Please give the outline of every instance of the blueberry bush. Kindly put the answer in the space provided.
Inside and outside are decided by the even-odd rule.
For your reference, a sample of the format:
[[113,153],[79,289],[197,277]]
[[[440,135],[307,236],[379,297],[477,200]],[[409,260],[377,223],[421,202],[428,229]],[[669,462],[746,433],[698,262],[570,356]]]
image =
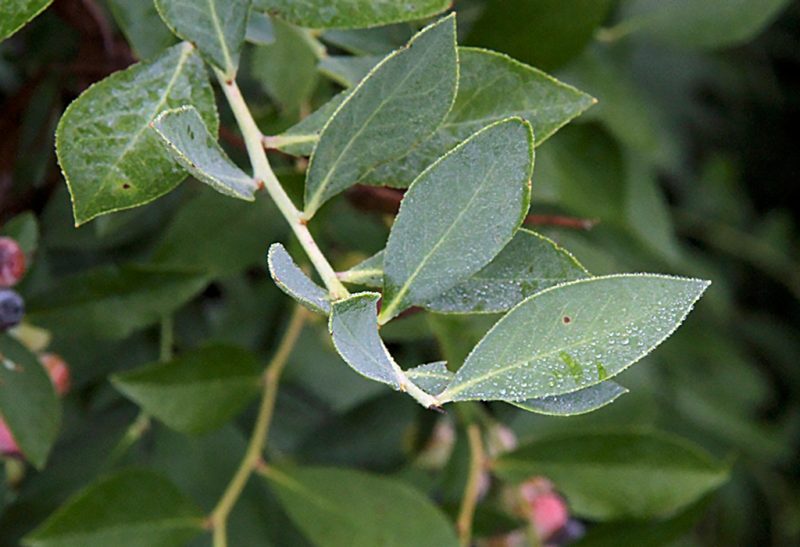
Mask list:
[[[738,57],[783,55],[798,43],[798,12],[785,0],[462,0],[306,0],[0,0],[0,128],[0,544],[40,546],[320,545],[326,547],[366,546],[780,544],[800,539],[800,498],[791,486],[798,336],[780,316],[800,297],[794,224],[781,200],[770,214],[743,188],[750,145],[738,147],[735,112],[785,88],[777,68],[767,92],[755,80],[767,61],[737,62]],[[778,54],[770,36],[785,38]]]

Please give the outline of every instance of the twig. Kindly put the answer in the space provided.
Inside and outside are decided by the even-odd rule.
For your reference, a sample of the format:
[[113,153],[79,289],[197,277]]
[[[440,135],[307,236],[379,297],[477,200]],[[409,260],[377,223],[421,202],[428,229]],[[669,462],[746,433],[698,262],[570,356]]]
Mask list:
[[591,229],[599,223],[599,219],[589,219],[557,215],[530,214],[525,218],[525,225],[546,226],[559,227],[586,231]]
[[256,421],[247,450],[237,470],[219,501],[208,518],[208,524],[213,531],[213,547],[227,547],[227,519],[253,472],[262,465],[262,453],[266,445],[275,405],[281,375],[303,328],[307,315],[304,308],[297,306],[275,354],[263,374],[263,394]]
[[467,426],[467,431],[471,456],[469,474],[457,522],[457,529],[461,547],[469,547],[471,540],[473,519],[479,495],[479,488],[481,476],[484,471],[484,462],[485,458],[480,427],[474,423]]
[[350,294],[337,277],[335,272],[317,245],[307,226],[302,214],[295,206],[272,171],[262,144],[262,135],[235,81],[226,79],[224,74],[217,70],[217,76],[226,97],[241,130],[254,172],[254,177],[262,183],[289,224],[334,300],[346,297]]

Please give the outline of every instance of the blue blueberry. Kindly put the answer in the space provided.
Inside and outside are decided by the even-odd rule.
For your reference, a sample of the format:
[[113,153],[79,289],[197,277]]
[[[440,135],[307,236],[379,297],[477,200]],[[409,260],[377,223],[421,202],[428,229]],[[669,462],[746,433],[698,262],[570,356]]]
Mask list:
[[21,296],[13,290],[7,289],[0,289],[0,332],[4,331],[17,325],[21,322],[25,312],[24,302]]

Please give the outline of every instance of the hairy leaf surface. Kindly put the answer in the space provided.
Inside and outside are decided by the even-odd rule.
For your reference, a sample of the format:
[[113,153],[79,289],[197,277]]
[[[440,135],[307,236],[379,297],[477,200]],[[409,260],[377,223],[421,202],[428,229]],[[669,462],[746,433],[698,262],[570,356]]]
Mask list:
[[415,303],[432,300],[479,271],[491,261],[511,240],[528,210],[530,197],[530,182],[533,166],[533,135],[529,124],[521,119],[511,118],[494,124],[479,131],[432,165],[417,178],[406,193],[388,239],[384,260],[384,300],[379,322],[384,323]]
[[154,59],[139,63],[123,71],[114,74],[89,88],[68,107],[59,123],[56,136],[58,158],[71,194],[76,226],[100,215],[145,204],[172,190],[187,176],[185,170],[176,164],[149,125],[161,111],[189,104],[195,106],[213,134],[219,129],[213,92],[208,82],[205,68],[192,45],[182,43],[167,50]]
[[386,57],[356,88],[337,109],[323,129],[310,161],[305,187],[305,214],[310,217],[329,199],[354,184],[379,165],[406,154],[411,147],[430,136],[449,112],[456,94],[458,72],[454,15],[434,23],[414,36],[407,46]]
[[442,400],[496,400],[517,401],[570,393],[597,384],[617,374],[649,353],[676,329],[708,286],[707,281],[648,274],[626,274],[590,278],[552,287],[529,298],[514,308],[493,327],[472,351],[443,395]]

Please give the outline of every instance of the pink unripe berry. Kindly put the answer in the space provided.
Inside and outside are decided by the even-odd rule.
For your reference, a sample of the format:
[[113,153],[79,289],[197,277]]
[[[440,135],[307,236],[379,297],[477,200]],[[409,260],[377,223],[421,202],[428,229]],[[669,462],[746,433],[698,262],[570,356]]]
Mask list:
[[11,287],[18,283],[22,278],[26,270],[26,261],[24,252],[19,245],[14,239],[7,237],[0,237],[0,287]]
[[71,383],[69,367],[60,355],[53,353],[45,353],[39,356],[40,361],[47,370],[56,391],[59,396],[63,396],[69,391]]
[[551,492],[536,497],[530,504],[530,516],[539,537],[543,541],[550,538],[565,526],[569,518],[569,513],[566,505],[562,498],[556,494]]
[[11,456],[18,456],[22,454],[14,438],[5,421],[0,416],[0,455]]

